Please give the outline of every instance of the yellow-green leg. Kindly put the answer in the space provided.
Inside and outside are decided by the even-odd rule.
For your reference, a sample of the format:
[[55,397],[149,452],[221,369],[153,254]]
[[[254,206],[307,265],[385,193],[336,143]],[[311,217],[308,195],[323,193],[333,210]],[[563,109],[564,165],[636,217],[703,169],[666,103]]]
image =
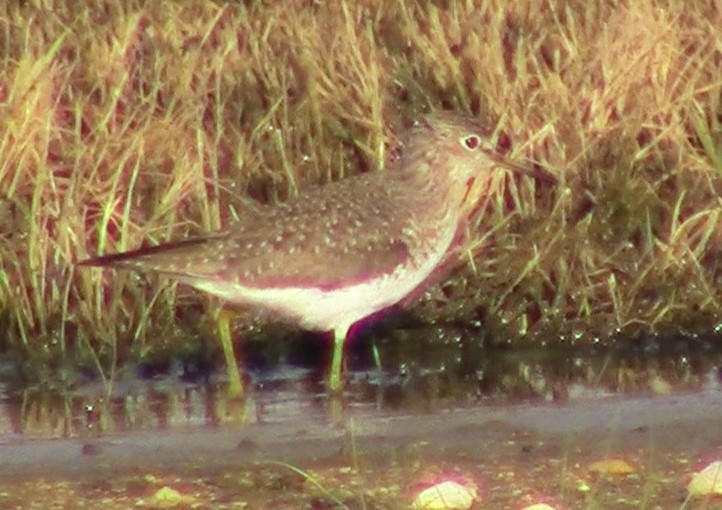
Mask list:
[[226,367],[228,383],[228,395],[232,398],[242,398],[244,394],[244,389],[233,347],[231,336],[231,324],[233,316],[232,312],[221,309],[217,313],[217,332],[222,345]]
[[342,390],[342,364],[344,344],[350,328],[351,327],[348,326],[344,327],[339,327],[334,330],[334,341],[332,361],[329,375],[328,386],[329,392],[334,393],[340,393]]

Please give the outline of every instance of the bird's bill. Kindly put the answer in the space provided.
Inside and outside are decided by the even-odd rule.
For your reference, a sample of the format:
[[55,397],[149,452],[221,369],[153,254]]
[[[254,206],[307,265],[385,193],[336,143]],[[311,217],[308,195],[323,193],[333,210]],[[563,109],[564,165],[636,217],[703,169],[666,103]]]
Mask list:
[[559,180],[554,174],[540,167],[527,166],[523,166],[497,154],[491,154],[491,159],[498,165],[521,175],[526,175],[550,184],[558,184]]

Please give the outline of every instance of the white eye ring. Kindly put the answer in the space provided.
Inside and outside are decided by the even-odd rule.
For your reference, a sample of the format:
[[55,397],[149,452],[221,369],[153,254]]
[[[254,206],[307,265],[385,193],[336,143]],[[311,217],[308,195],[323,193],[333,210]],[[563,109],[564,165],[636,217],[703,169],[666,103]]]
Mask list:
[[471,135],[466,135],[460,138],[460,142],[463,147],[469,151],[473,151],[477,149],[481,146],[481,137],[475,134],[469,134]]

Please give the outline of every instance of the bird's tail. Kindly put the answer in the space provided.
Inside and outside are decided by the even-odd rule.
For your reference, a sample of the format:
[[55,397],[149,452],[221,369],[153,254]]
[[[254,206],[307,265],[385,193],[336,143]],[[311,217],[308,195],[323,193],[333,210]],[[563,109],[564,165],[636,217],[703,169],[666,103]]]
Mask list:
[[202,237],[198,237],[164,244],[157,246],[153,246],[143,247],[135,250],[93,257],[76,262],[78,266],[101,267],[113,267],[142,268],[143,266],[152,265],[160,259],[182,254],[187,250],[205,244],[210,239]]

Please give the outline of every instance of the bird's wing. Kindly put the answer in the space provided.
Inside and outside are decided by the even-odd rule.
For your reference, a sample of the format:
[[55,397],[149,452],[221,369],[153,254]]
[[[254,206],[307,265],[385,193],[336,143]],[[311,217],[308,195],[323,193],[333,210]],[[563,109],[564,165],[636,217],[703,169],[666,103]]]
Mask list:
[[[409,244],[392,197],[383,197],[384,191],[369,185],[369,180],[350,178],[307,193],[300,199],[268,208],[257,218],[237,224],[226,231],[128,252],[98,257],[80,263],[89,266],[110,266],[161,273],[191,283],[202,280],[232,282],[254,287],[304,287],[333,288],[339,285],[360,282],[374,277],[392,273],[409,257]],[[354,190],[353,185],[368,187]],[[370,206],[369,197],[363,195],[373,195]]]

